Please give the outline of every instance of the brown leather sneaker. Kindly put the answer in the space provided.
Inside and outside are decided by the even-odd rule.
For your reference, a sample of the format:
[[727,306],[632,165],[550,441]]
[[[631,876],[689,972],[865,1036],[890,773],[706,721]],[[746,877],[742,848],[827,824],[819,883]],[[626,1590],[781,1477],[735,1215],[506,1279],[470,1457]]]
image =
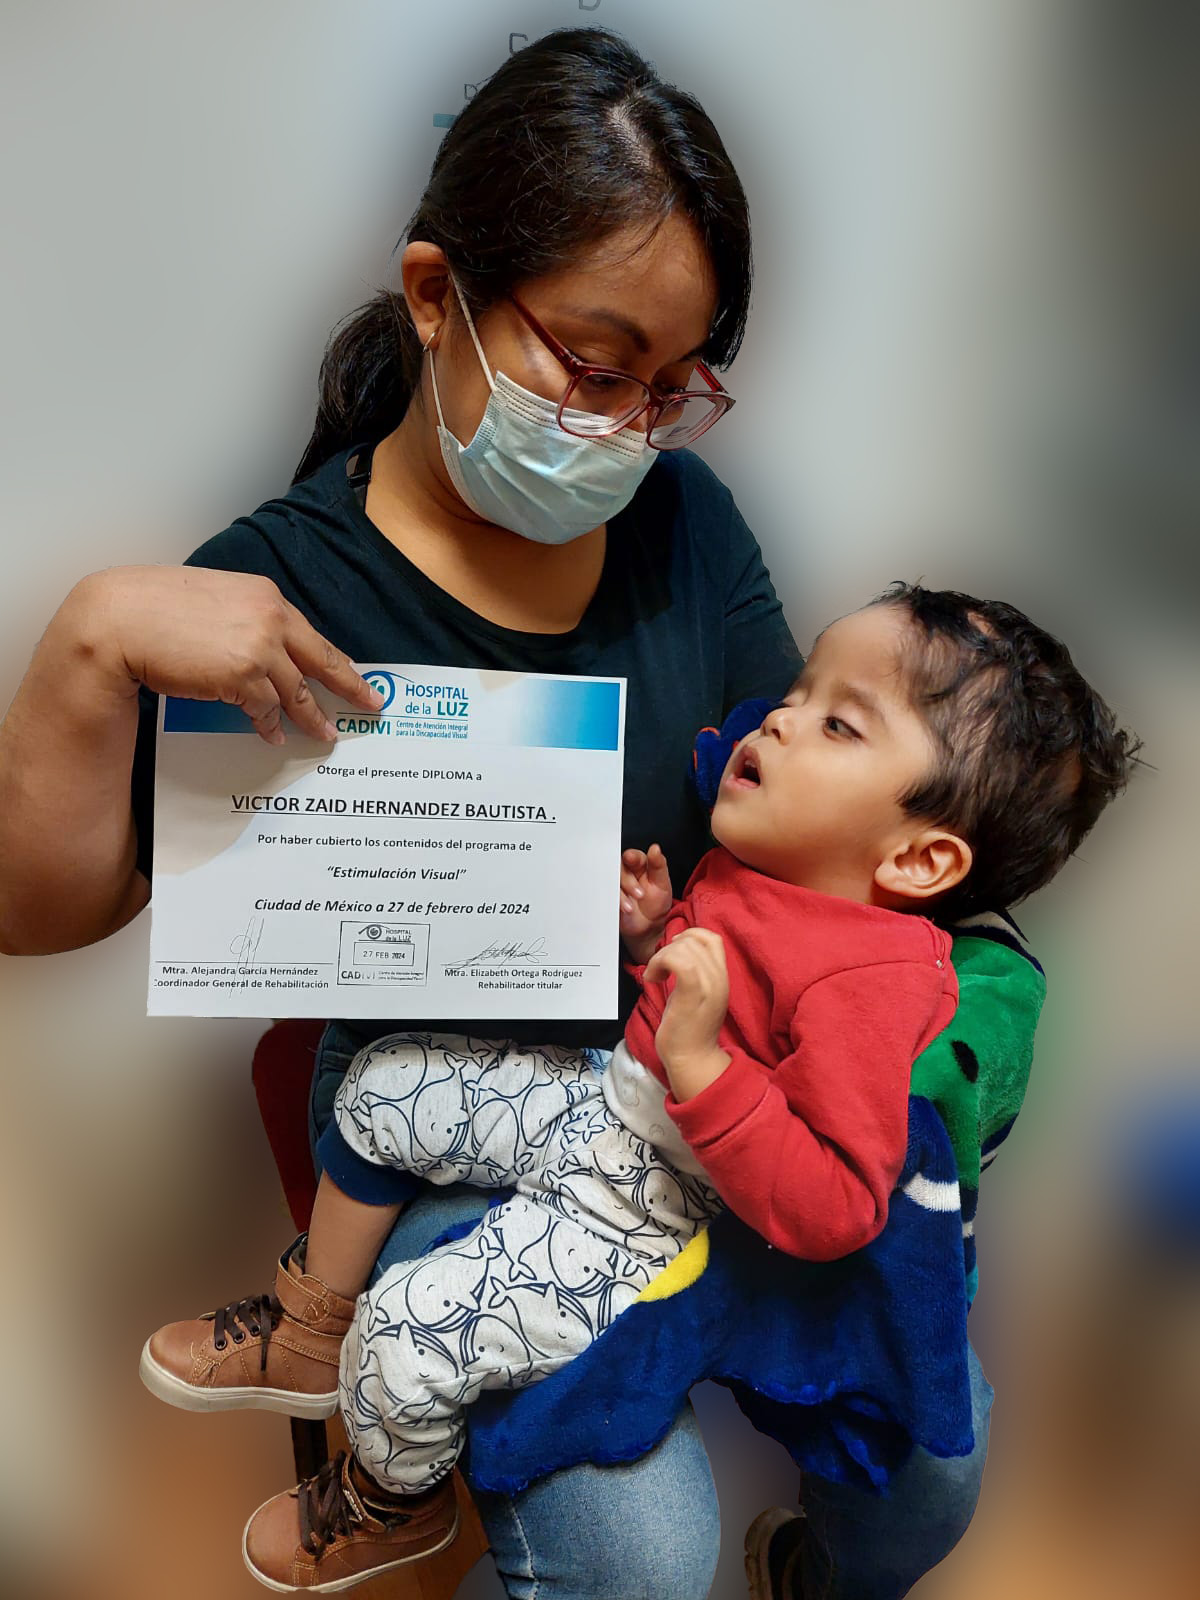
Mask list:
[[152,1335],[142,1351],[140,1378],[157,1397],[185,1410],[202,1411],[253,1408],[313,1419],[334,1416],[338,1406],[338,1370],[341,1347],[353,1313],[354,1302],[338,1296],[321,1281],[302,1272],[304,1235],[280,1258],[274,1292],[239,1300],[197,1319],[169,1324]]
[[801,1571],[802,1548],[809,1536],[809,1525],[803,1510],[794,1510],[773,1506],[760,1513],[747,1530],[744,1547],[749,1600],[804,1600],[815,1592],[803,1586]]
[[313,1477],[264,1503],[248,1521],[243,1538],[243,1558],[248,1569],[259,1582],[278,1592],[334,1593],[347,1590],[387,1572],[431,1556],[451,1544],[458,1532],[459,1521],[453,1474],[417,1496],[393,1496],[370,1482],[346,1452],[340,1452]]

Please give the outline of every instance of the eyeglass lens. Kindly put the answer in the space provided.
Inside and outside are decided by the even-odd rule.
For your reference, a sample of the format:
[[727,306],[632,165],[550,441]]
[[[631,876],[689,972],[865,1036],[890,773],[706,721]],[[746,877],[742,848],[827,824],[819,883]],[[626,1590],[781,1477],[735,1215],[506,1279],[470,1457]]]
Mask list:
[[680,448],[699,436],[723,413],[724,406],[704,396],[690,396],[665,405],[649,434],[649,441],[660,449]]
[[[572,382],[564,398],[561,421],[564,430],[580,437],[601,437],[616,431],[642,412],[651,399],[649,388],[633,379],[601,374],[590,374]],[[658,448],[680,448],[702,433],[722,411],[722,405],[701,394],[673,401],[664,406],[649,434],[649,441]]]

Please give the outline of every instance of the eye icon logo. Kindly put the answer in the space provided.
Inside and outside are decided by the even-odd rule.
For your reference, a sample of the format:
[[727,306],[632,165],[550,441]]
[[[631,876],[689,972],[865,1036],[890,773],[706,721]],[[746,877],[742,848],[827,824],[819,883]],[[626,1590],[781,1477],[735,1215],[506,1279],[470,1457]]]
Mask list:
[[383,703],[379,711],[386,711],[396,696],[397,684],[394,675],[388,672],[376,669],[363,674],[365,682],[383,696]]

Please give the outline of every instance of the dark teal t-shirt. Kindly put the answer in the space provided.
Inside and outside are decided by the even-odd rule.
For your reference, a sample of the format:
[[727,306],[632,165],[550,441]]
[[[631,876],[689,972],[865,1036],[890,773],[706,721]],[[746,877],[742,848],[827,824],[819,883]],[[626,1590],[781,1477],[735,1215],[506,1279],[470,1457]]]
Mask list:
[[[707,820],[690,784],[691,748],[699,728],[719,724],[733,704],[750,697],[782,695],[800,670],[800,658],[756,544],[727,490],[704,463],[688,451],[661,453],[628,508],[610,521],[604,566],[597,591],[578,625],[566,634],[529,634],[484,620],[434,584],[381,534],[363,510],[362,483],[347,472],[369,462],[369,452],[340,452],[310,477],[205,543],[190,558],[189,565],[266,575],[318,630],[353,659],[627,678],[622,846],[644,848],[657,839],[664,849],[679,890],[709,843]],[[637,995],[631,979],[622,974],[621,1018],[540,1024],[476,1019],[402,1024],[570,1046],[615,1044]],[[133,799],[139,837],[139,868],[151,876],[155,697],[143,692],[143,716],[134,768]],[[398,1023],[353,1021],[346,1025],[363,1043],[397,1029]],[[612,959],[620,960],[615,926]]]

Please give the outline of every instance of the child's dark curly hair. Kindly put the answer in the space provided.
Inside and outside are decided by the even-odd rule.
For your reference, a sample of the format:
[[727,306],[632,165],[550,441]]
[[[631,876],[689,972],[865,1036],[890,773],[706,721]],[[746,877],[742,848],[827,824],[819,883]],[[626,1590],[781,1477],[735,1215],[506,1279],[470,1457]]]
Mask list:
[[1124,789],[1141,748],[1138,740],[1118,726],[1110,709],[1079,673],[1065,647],[1009,604],[897,583],[874,602],[905,611],[915,625],[901,664],[912,700],[933,735],[939,753],[927,777],[900,798],[906,812],[954,830],[972,847],[974,862],[967,879],[939,905],[939,913],[959,914],[1017,903],[1050,881],[1086,836],[1109,801]]

